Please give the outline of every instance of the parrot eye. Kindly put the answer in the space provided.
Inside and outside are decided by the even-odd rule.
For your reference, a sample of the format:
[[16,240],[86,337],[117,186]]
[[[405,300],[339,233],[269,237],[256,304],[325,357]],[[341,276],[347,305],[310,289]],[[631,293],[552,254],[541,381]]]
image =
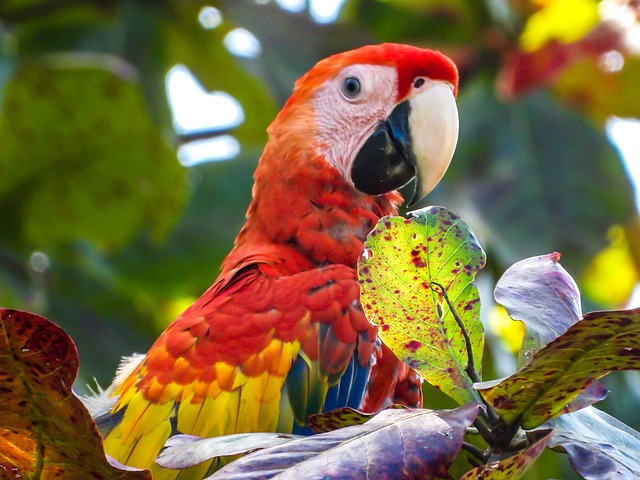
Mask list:
[[414,80],[414,88],[419,88],[425,83],[425,79],[423,78],[418,78]]
[[343,83],[342,89],[344,94],[349,98],[355,98],[359,93],[361,89],[361,85],[359,80],[355,77],[347,77]]

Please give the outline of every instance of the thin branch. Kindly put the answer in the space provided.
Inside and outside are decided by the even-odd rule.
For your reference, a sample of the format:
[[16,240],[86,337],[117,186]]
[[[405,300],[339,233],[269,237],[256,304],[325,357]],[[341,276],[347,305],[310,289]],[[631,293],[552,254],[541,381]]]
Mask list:
[[488,459],[488,455],[486,451],[472,444],[467,442],[463,442],[462,449],[468,451],[472,455],[483,463],[486,463]]
[[512,441],[515,437],[520,429],[520,426],[522,422],[522,416],[520,415],[512,424],[508,425],[506,429],[497,437],[495,445],[499,446],[505,449],[509,449]]
[[482,409],[479,414],[484,418],[491,427],[494,428],[503,423],[501,418],[489,403],[480,395],[483,403],[486,408],[482,412]]
[[477,418],[473,424],[477,431],[481,436],[488,444],[492,445],[496,443],[496,437],[492,430],[488,426],[484,424],[480,418]]
[[202,140],[208,140],[212,139],[233,133],[238,127],[231,127],[229,128],[223,128],[211,129],[197,130],[181,133],[176,133],[176,137],[179,144],[182,145],[195,141]]

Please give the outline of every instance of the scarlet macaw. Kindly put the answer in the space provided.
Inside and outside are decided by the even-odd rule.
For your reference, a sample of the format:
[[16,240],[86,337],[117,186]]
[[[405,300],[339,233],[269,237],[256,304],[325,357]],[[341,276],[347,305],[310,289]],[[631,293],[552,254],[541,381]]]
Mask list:
[[[455,99],[459,77],[454,62],[439,52],[398,44],[386,44],[364,47],[322,60],[297,82],[293,93],[268,129],[269,139],[254,176],[253,196],[244,225],[214,284],[167,328],[146,354],[125,362],[111,387],[92,403],[97,422],[103,433],[106,452],[122,464],[153,469],[155,478],[175,478],[178,473],[158,468],[153,461],[171,434],[182,433],[207,437],[254,431],[303,432],[307,418],[311,414],[346,405],[373,412],[393,402],[421,406],[421,379],[403,364],[377,339],[377,327],[366,319],[359,305],[359,284],[354,270],[366,236],[382,216],[396,214],[401,198],[396,189],[417,178],[413,202],[420,200],[439,182],[450,162],[457,141],[458,121]],[[181,472],[180,478],[202,478],[211,464]]]

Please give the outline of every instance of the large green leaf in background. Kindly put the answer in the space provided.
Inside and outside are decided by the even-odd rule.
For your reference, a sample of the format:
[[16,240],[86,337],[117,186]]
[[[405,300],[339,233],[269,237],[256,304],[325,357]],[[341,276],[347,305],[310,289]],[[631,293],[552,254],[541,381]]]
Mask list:
[[[81,374],[87,375],[86,384],[95,375],[103,385],[112,380],[115,368],[121,355],[146,351],[156,335],[214,281],[218,274],[220,261],[233,245],[233,240],[243,223],[251,192],[252,176],[256,154],[249,152],[233,161],[205,164],[188,170],[188,179],[192,193],[180,220],[165,242],[159,243],[144,235],[122,251],[105,254],[88,245],[83,245],[72,264],[56,265],[49,299],[50,317],[55,318],[76,341],[82,359]],[[98,331],[102,341],[96,343],[94,333]],[[78,317],[83,321],[72,321]]]
[[[397,0],[393,2],[379,2],[375,8],[371,8],[371,3],[365,0],[357,0],[347,4],[346,13],[353,22],[367,25],[378,38],[401,38],[403,42],[420,44],[424,42],[425,34],[436,44],[448,41],[458,42],[472,39],[478,32],[479,20],[483,18],[488,21],[488,11],[485,2],[478,2],[474,0],[449,0],[445,2],[436,0],[429,0],[418,2],[411,0]],[[402,17],[403,21],[390,21]]]
[[[555,88],[559,93],[567,98],[569,102],[585,109],[595,118],[605,120],[612,115],[623,117],[640,117],[640,97],[637,93],[637,81],[640,76],[640,58],[631,56],[624,60],[624,64],[620,71],[604,72],[602,68],[592,62],[582,61],[568,69],[559,80]],[[590,82],[585,82],[584,78],[591,78]]]
[[514,103],[504,103],[497,100],[491,86],[480,78],[462,90],[459,101],[460,115],[460,142],[447,178],[447,183],[453,183],[457,193],[452,197],[462,216],[477,219],[474,225],[484,246],[493,254],[493,259],[505,267],[523,258],[554,250],[562,253],[565,263],[572,271],[581,272],[593,257],[605,244],[605,233],[611,225],[628,222],[634,215],[632,191],[616,152],[603,134],[576,113],[569,110],[547,95],[538,92]]
[[5,89],[6,98],[0,121],[0,198],[5,199],[1,210],[3,218],[13,220],[14,229],[3,229],[2,236],[40,248],[50,248],[82,238],[105,248],[121,247],[131,241],[144,224],[156,235],[164,236],[173,225],[184,196],[183,172],[173,153],[149,119],[138,85],[129,66],[116,58],[80,55],[50,56],[46,62],[26,63],[20,66]]

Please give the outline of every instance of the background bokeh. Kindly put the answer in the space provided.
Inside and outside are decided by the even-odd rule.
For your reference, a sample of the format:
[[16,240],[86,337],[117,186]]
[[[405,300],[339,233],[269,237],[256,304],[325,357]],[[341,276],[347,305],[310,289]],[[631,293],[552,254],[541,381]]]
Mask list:
[[[384,0],[305,1],[231,0],[206,2],[195,0],[3,0],[0,4],[0,305],[43,314],[66,330],[79,348],[81,371],[76,387],[79,392],[95,377],[103,386],[109,383],[121,355],[146,351],[164,327],[214,281],[221,261],[242,224],[250,198],[253,171],[266,139],[265,129],[287,97],[295,79],[325,55],[366,44],[392,40],[442,50],[456,61],[460,70],[460,143],[448,175],[426,201],[456,210],[473,227],[490,260],[479,280],[491,352],[486,355],[486,378],[509,374],[522,331],[519,323],[510,321],[492,301],[492,287],[506,267],[525,257],[557,251],[582,290],[584,311],[627,306],[640,272],[640,226],[632,186],[624,163],[606,133],[621,118],[640,119],[640,5],[634,0]],[[636,374],[615,374],[605,382],[612,391],[604,406],[620,419],[639,429],[640,381]],[[528,474],[528,478],[572,478],[564,462],[552,458]],[[627,158],[632,169],[640,158]]]

